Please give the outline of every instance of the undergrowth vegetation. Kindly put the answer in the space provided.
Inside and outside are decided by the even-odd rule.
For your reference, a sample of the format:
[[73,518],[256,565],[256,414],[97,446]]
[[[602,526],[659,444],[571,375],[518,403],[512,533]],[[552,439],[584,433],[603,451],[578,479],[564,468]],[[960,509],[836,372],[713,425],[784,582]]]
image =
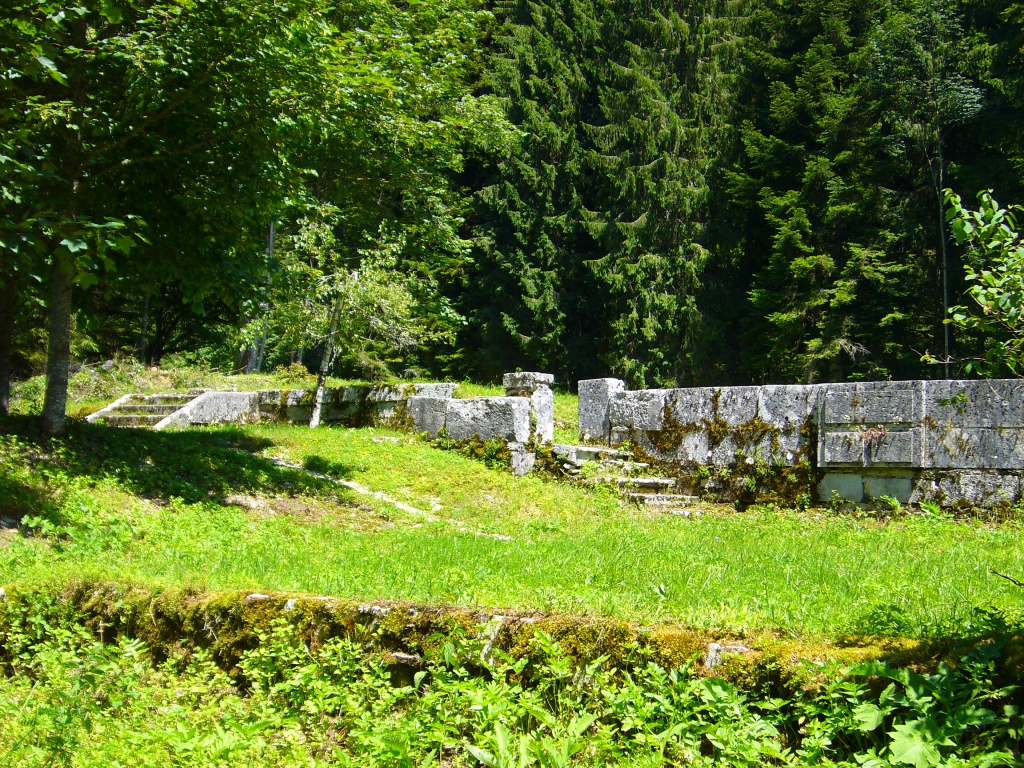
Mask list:
[[243,766],[489,766],[493,768],[694,765],[839,765],[986,766],[1019,764],[1021,724],[1014,688],[997,682],[998,642],[977,646],[958,662],[923,674],[877,662],[846,668],[807,669],[807,685],[786,698],[751,695],[718,678],[696,675],[691,666],[668,670],[652,662],[624,672],[600,656],[581,666],[544,632],[534,636],[531,659],[510,657],[492,649],[486,637],[452,632],[425,658],[367,654],[362,644],[346,637],[307,644],[284,618],[275,621],[228,675],[205,650],[183,643],[158,660],[140,640],[122,637],[105,644],[73,620],[53,622],[47,606],[21,603],[2,612],[0,655],[6,674],[0,681],[0,763],[25,766]]

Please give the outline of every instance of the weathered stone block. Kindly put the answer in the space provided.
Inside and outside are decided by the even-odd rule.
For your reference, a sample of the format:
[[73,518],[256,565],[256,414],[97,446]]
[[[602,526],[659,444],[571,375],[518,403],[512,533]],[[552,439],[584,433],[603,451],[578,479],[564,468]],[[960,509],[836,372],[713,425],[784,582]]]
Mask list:
[[447,401],[445,426],[448,437],[454,440],[463,440],[478,436],[483,440],[497,438],[512,442],[527,443],[530,437],[530,399],[519,397],[481,397],[466,400],[452,399]]
[[854,430],[850,431],[830,431],[820,436],[819,451],[819,465],[823,467],[837,465],[849,465],[864,466],[866,458],[864,434],[860,431]]
[[[679,445],[675,453],[675,460],[686,463],[710,464],[714,462],[715,451],[711,448],[708,434],[703,431],[688,432],[681,435]],[[666,458],[674,458],[670,456]]]
[[158,430],[169,428],[183,428],[191,425],[208,424],[242,424],[258,421],[260,417],[259,396],[258,392],[217,392],[211,391],[199,396],[154,426]]
[[516,476],[522,476],[528,473],[534,466],[536,461],[536,457],[535,453],[522,443],[510,442],[508,446],[511,456],[510,462],[512,474]]
[[909,430],[897,431],[890,430],[866,441],[866,453],[868,463],[872,465],[894,465],[921,466],[921,449],[920,428],[914,428]]
[[[404,400],[408,398],[413,388],[411,385],[400,384],[398,385],[381,385],[370,388],[365,394],[364,400],[367,402],[378,403],[392,403]],[[349,389],[362,389],[354,387],[346,387],[346,400],[348,400],[347,395]]]
[[662,414],[665,404],[665,398],[669,390],[643,390],[632,392],[621,392],[614,396],[609,407],[609,420],[611,429],[624,428],[629,430],[656,431],[661,429],[663,423]]
[[611,427],[609,419],[609,410],[612,400],[620,393],[625,392],[625,382],[612,378],[599,379],[583,380],[578,382],[579,405],[578,406],[579,430],[584,439],[609,439]]
[[825,474],[819,484],[818,491],[819,500],[830,501],[834,492],[842,499],[856,503],[862,503],[864,496],[863,477],[858,473],[847,473],[831,472]]
[[528,394],[537,388],[542,386],[549,387],[553,384],[554,378],[553,374],[542,373],[538,372],[515,372],[503,374],[503,386],[506,390],[507,394],[513,394],[507,390],[520,390],[515,394]]
[[876,499],[885,496],[897,499],[900,503],[905,504],[910,502],[912,491],[913,479],[911,475],[872,475],[863,476],[863,488],[865,497]]
[[935,500],[946,505],[962,502],[984,507],[1016,503],[1020,498],[1024,485],[1020,472],[1003,472],[988,470],[956,470],[952,471],[942,471],[920,478],[916,484],[911,500],[912,504],[925,500]]
[[757,414],[764,422],[786,432],[792,430],[797,432],[816,416],[819,397],[822,390],[821,385],[767,385],[758,388],[759,392]]
[[953,381],[925,381],[925,410],[930,421],[940,426],[953,426],[963,428],[997,428],[1024,424],[1024,382],[1017,380],[957,380]]
[[[371,393],[371,388],[367,386],[345,386],[338,389],[330,389],[326,390],[325,395],[328,400],[335,403],[349,403],[356,404],[365,401]],[[375,388],[383,393],[391,388],[385,387]]]
[[413,395],[418,396],[436,398],[449,398],[453,397],[457,385],[453,383],[422,383],[413,385]]
[[978,468],[1001,469],[1024,469],[1024,432],[1019,428],[987,428],[961,427],[931,423],[927,430],[923,466],[927,468],[948,469],[967,469]]
[[858,465],[865,466],[880,465],[921,466],[921,437],[919,428],[906,430],[864,429],[840,430],[833,427],[821,435],[820,444],[819,465],[823,467],[838,465]]
[[873,382],[867,383],[827,385],[823,396],[822,423],[826,425],[833,424],[896,424],[919,423],[923,417],[923,393],[922,382]]
[[448,403],[451,398],[446,398],[422,396],[413,396],[407,400],[407,412],[415,430],[419,432],[426,432],[432,437],[437,437],[445,425]]
[[675,389],[666,391],[665,401],[668,405],[675,420],[684,425],[703,423],[719,423],[733,427],[749,422],[757,415],[759,387],[733,387],[719,388],[703,387],[701,388]]
[[549,444],[553,441],[554,431],[553,391],[546,386],[540,386],[530,396],[532,418],[535,431],[534,437],[541,443]]

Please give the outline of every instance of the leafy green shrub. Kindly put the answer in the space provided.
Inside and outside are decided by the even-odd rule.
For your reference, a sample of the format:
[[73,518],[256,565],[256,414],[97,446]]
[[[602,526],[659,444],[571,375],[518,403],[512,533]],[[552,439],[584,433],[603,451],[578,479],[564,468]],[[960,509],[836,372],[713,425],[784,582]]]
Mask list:
[[975,648],[955,665],[941,665],[929,675],[875,661],[842,671],[811,670],[818,682],[786,699],[753,696],[716,677],[701,676],[691,667],[669,670],[651,662],[629,673],[611,668],[603,656],[580,666],[542,631],[535,635],[530,659],[506,657],[490,648],[485,631],[478,638],[454,631],[426,658],[398,654],[368,655],[357,638],[335,638],[313,644],[284,619],[275,620],[239,662],[237,680],[225,674],[202,648],[179,647],[164,662],[151,664],[142,643],[122,637],[104,644],[70,620],[54,621],[55,605],[39,603],[0,611],[0,654],[8,675],[0,681],[0,763],[23,765],[294,765],[555,767],[692,765],[696,766],[831,765],[891,766],[1015,765],[1020,758],[1021,720],[1010,689],[993,682],[1002,646],[995,642]]

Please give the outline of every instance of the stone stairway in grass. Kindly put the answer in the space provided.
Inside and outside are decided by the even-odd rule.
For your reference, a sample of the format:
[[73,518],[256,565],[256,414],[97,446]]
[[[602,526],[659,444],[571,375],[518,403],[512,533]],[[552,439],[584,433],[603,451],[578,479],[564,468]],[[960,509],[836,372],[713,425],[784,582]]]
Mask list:
[[578,478],[580,482],[595,485],[608,485],[616,488],[622,497],[634,503],[669,514],[689,516],[694,513],[690,508],[698,499],[694,496],[678,492],[678,482],[675,478],[654,476],[645,473],[650,469],[648,464],[634,461],[631,455],[616,449],[590,445],[571,445],[557,444],[553,446],[554,455],[563,462],[562,468],[568,476]]
[[88,417],[89,422],[119,427],[151,428],[190,403],[203,393],[199,392],[143,395],[136,394],[126,395],[102,410]]

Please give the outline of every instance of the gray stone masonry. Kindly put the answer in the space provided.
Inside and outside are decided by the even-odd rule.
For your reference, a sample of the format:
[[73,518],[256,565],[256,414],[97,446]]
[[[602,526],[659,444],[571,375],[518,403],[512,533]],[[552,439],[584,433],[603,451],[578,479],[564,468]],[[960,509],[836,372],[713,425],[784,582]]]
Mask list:
[[407,402],[408,414],[416,431],[428,433],[431,437],[436,438],[445,426],[448,404],[451,399],[434,397],[412,396]]
[[538,443],[550,444],[553,440],[554,432],[554,420],[553,393],[550,387],[554,380],[554,375],[535,372],[517,372],[503,374],[503,384],[507,396],[529,398],[531,406],[531,416],[534,430],[532,435]]
[[182,428],[194,425],[206,425],[231,423],[240,424],[255,422],[260,419],[259,392],[227,392],[209,391],[200,395],[156,424],[152,428],[159,430],[175,427]]
[[1017,501],[1024,488],[1024,382],[1016,380],[958,381],[916,381],[627,391],[614,379],[580,381],[580,429],[587,436],[607,434],[612,445],[631,440],[655,458],[688,466],[728,467],[760,460],[775,466],[792,466],[812,460],[818,486],[811,490],[824,500],[834,495],[857,503],[888,495],[908,504],[932,499],[945,504],[965,503],[987,505]]
[[530,400],[520,397],[479,397],[465,400],[452,399],[447,402],[445,428],[448,438],[458,441],[478,437],[485,440],[492,439],[501,439],[509,442],[526,443],[530,438]]
[[609,404],[616,395],[625,391],[625,382],[612,378],[603,378],[578,381],[579,407],[579,433],[584,440],[600,440],[607,443],[611,438],[609,418]]
[[[424,383],[368,386],[348,386],[327,390],[322,420],[326,422],[339,422],[379,424],[385,425],[394,417],[401,415],[400,407],[413,397],[451,398],[457,385],[452,383]],[[290,421],[306,422],[310,420],[314,390],[296,389],[292,390],[264,390],[259,392],[261,414],[271,418],[283,418]]]

